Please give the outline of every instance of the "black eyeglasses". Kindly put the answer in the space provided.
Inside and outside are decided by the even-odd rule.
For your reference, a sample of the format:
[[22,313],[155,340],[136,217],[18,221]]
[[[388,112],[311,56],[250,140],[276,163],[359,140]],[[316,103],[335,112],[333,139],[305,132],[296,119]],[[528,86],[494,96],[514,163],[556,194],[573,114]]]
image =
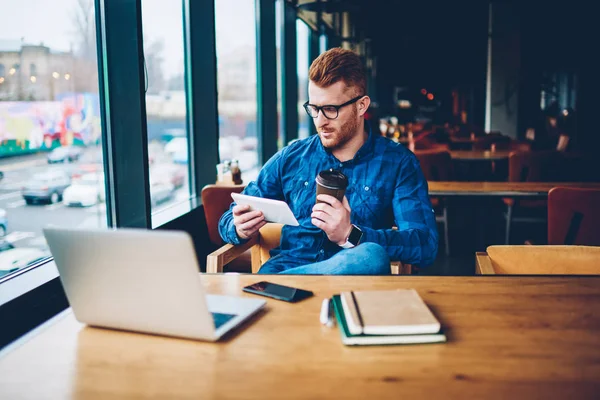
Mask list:
[[363,97],[365,95],[360,95],[342,104],[338,105],[330,105],[318,106],[310,104],[307,102],[303,104],[303,106],[309,116],[313,118],[317,118],[320,110],[327,119],[336,119],[339,114],[339,109],[346,106],[354,103]]

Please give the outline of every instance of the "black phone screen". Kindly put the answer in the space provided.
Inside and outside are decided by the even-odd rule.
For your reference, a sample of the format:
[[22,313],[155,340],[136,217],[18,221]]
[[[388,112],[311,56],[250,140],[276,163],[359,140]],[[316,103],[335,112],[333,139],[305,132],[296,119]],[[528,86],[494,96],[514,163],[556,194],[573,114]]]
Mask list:
[[295,302],[311,296],[314,294],[310,291],[263,281],[262,282],[258,282],[243,288],[243,291],[273,298],[290,302]]

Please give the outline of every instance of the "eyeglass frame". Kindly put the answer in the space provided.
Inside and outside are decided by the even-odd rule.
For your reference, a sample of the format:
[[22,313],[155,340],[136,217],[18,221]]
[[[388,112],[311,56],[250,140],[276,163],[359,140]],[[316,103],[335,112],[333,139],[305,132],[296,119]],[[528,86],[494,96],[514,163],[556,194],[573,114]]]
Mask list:
[[[304,109],[309,116],[314,119],[318,118],[319,112],[321,112],[326,119],[333,120],[337,119],[339,116],[339,112],[340,108],[341,108],[354,103],[367,95],[360,95],[342,104],[338,105],[327,105],[319,106],[311,104],[308,101],[303,104]],[[332,107],[336,109],[336,116],[330,119],[322,109],[326,107]],[[309,106],[314,108],[317,112],[315,117],[312,116],[308,108]]]

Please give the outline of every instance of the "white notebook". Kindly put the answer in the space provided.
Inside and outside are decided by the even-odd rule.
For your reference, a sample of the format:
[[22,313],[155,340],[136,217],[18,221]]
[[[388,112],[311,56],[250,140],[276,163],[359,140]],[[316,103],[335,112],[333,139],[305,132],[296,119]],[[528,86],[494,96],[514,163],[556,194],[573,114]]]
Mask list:
[[372,335],[404,335],[431,334],[440,332],[441,325],[414,289],[397,289],[399,290],[375,291],[364,291],[342,292],[340,297],[350,334],[357,335],[363,334]]

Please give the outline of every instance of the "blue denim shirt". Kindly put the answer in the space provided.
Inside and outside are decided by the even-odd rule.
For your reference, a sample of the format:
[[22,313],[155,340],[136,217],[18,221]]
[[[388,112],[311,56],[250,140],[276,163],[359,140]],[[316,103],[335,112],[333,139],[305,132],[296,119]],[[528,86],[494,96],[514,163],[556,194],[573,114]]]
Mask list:
[[[415,155],[403,146],[383,137],[371,133],[370,126],[365,124],[370,136],[351,161],[341,162],[328,150],[323,147],[318,135],[294,142],[278,152],[262,168],[256,181],[250,182],[244,190],[244,194],[285,201],[290,207],[300,225],[296,227],[285,225],[282,231],[280,246],[271,251],[271,259],[266,263],[277,263],[286,269],[327,259],[343,249],[328,239],[326,234],[311,223],[311,213],[316,200],[316,176],[320,171],[332,168],[339,170],[348,177],[349,183],[346,194],[351,210],[351,222],[363,231],[361,242],[374,242],[384,247],[392,260],[423,266],[431,264],[436,258],[438,246],[438,234],[433,210],[428,195],[428,187]],[[233,203],[220,219],[219,232],[225,242],[235,244],[244,242],[236,233],[232,213]],[[397,230],[391,228],[395,225]]]

